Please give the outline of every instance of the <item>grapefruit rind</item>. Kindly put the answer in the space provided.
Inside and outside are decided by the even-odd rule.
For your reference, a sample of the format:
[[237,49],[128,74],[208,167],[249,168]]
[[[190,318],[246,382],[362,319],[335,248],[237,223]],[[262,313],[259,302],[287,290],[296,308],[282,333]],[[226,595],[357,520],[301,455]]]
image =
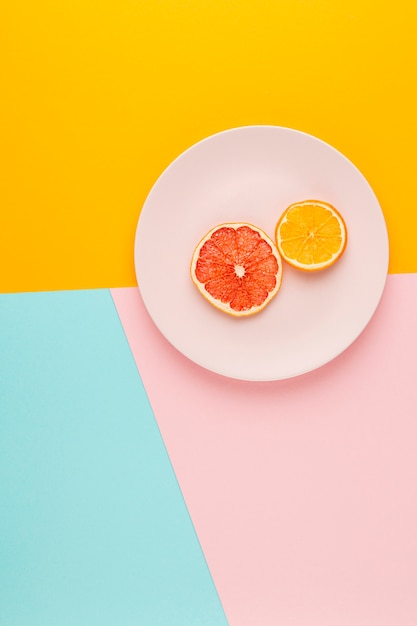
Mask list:
[[[270,237],[261,229],[247,222],[230,222],[220,224],[212,228],[200,241],[196,247],[193,254],[190,268],[192,281],[200,293],[211,305],[225,313],[234,317],[248,317],[260,312],[269,304],[276,295],[281,287],[282,279],[283,264],[276,245]],[[195,272],[201,249],[207,240],[208,241],[216,231],[222,228],[232,228],[236,230],[241,227],[247,227],[259,233],[264,240],[270,245],[273,254],[277,260],[278,270],[275,275],[276,281],[275,287],[270,291],[262,304],[254,306],[247,310],[237,311],[231,308],[230,304],[213,297],[205,288],[204,283],[200,282],[197,277]]]
[[[288,207],[281,216],[276,226],[275,233],[276,245],[280,255],[290,266],[308,272],[312,272],[325,269],[335,264],[345,251],[348,237],[346,224],[340,212],[330,203],[318,200],[305,200],[305,201],[293,203]],[[340,228],[340,235],[341,241],[340,246],[337,251],[324,261],[320,263],[305,263],[299,262],[296,258],[289,256],[284,247],[285,242],[282,241],[281,234],[281,227],[288,219],[288,215],[293,209],[309,205],[316,205],[326,209],[331,213],[331,216],[336,218]]]

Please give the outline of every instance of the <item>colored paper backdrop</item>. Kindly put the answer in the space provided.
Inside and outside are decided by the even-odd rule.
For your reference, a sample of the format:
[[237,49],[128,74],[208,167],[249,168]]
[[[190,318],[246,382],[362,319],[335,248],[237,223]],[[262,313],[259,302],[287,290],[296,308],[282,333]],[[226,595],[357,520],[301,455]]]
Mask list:
[[2,68],[0,110],[2,143],[1,196],[0,292],[16,291],[127,286],[136,284],[131,252],[136,224],[144,199],[160,172],[183,150],[211,133],[246,124],[274,124],[292,127],[316,135],[335,146],[359,167],[374,189],[385,212],[391,243],[391,273],[417,271],[414,236],[417,217],[413,208],[416,130],[414,71],[417,5],[410,0],[397,3],[378,3],[373,0],[265,0],[259,3],[248,0],[119,0],[61,0],[3,2],[0,21]]
[[[177,626],[377,626],[415,626],[417,622],[416,372],[417,214],[413,205],[417,132],[414,76],[417,5],[410,0],[388,4],[367,0],[119,0],[41,0],[4,3],[0,10],[0,135],[0,626]],[[317,136],[344,153],[364,173],[382,205],[390,240],[390,274],[382,302],[369,326],[349,350],[320,370],[293,380],[256,385],[220,378],[186,360],[165,341],[147,316],[137,291],[132,246],[141,207],[155,180],[176,156],[201,138],[224,129],[251,124],[285,125]]]

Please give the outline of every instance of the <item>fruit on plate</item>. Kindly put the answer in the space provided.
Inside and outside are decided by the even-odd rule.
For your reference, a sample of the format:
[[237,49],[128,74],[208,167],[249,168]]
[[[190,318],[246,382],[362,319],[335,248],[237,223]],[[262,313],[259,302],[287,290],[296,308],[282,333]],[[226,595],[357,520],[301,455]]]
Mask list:
[[277,247],[283,259],[295,268],[307,271],[314,271],[324,269],[334,264],[341,256],[346,248],[347,240],[347,229],[343,218],[336,208],[329,203],[318,200],[304,200],[290,205],[284,212],[277,223],[275,232]]
[[247,223],[223,223],[210,230],[201,240],[196,247],[191,262],[191,277],[199,292],[214,306],[224,312],[237,317],[252,315],[264,309],[277,293],[281,285],[282,273],[282,262],[275,244],[262,229]]

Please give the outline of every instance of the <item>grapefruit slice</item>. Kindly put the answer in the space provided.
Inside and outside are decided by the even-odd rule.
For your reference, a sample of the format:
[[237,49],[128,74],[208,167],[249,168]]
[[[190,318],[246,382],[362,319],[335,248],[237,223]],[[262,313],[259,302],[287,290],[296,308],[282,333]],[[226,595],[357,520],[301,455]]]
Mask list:
[[347,240],[347,231],[345,223],[341,215],[334,206],[326,202],[315,200],[306,200],[291,205],[286,209],[277,224],[275,232],[277,247],[283,259],[296,268],[308,271],[314,271],[324,269],[334,264],[341,256],[346,248]]
[[282,273],[282,262],[275,244],[261,229],[246,223],[224,223],[213,228],[204,236],[195,249],[191,263],[191,277],[199,292],[214,306],[224,312],[237,317],[252,315],[264,309],[277,293],[281,285]]

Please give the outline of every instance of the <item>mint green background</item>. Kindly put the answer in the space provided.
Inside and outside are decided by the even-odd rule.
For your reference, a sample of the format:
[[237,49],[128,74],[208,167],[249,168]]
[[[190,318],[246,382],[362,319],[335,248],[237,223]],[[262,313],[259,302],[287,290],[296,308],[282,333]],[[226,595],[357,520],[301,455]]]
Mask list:
[[125,337],[108,290],[0,295],[0,626],[224,626],[226,620]]

